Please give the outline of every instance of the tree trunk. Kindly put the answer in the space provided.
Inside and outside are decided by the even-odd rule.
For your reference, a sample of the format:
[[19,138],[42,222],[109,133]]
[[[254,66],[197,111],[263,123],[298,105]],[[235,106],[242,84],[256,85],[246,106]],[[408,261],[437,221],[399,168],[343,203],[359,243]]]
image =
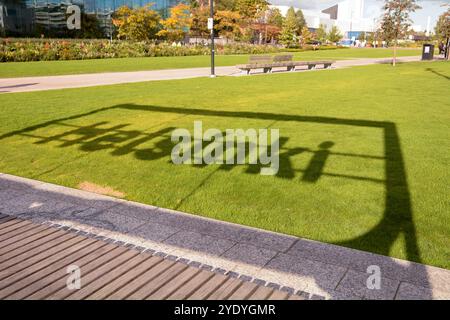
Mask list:
[[395,39],[394,43],[393,58],[393,65],[395,68],[396,64],[396,60],[397,56],[396,58],[397,52],[397,39]]
[[446,44],[446,48],[444,53],[444,57],[446,60],[450,60],[450,38],[448,38]]

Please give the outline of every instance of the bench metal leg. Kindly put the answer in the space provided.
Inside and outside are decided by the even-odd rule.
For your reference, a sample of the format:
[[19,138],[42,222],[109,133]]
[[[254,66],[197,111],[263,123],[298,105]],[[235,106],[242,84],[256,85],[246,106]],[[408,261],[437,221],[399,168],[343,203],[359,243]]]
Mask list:
[[324,67],[324,69],[327,69],[331,67],[331,64],[325,64]]
[[308,65],[308,69],[310,70],[315,69],[316,66],[314,65]]
[[271,68],[263,68],[263,72],[266,73],[271,73]]

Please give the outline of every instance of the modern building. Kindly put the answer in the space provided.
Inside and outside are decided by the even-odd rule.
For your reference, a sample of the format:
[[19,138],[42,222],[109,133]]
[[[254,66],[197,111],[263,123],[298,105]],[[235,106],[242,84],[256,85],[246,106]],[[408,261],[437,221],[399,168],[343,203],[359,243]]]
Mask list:
[[64,36],[65,31],[67,31],[66,21],[67,17],[67,7],[71,5],[76,5],[80,8],[82,13],[95,15],[98,18],[100,26],[105,30],[105,35],[110,24],[111,14],[118,8],[125,5],[134,8],[143,6],[153,2],[153,9],[160,12],[161,16],[166,16],[169,8],[182,1],[180,0],[0,0],[0,35],[17,36],[40,36],[41,34],[53,36]]
[[[320,25],[324,25],[329,30],[332,26],[337,26],[347,39],[357,38],[361,32],[371,32],[375,31],[377,24],[377,18],[379,18],[381,14],[381,6],[375,6],[365,7],[365,0],[345,0],[341,1],[337,0],[336,4],[330,7],[323,8],[319,10],[302,9],[307,25],[312,30],[318,29]],[[285,15],[290,6],[279,6],[273,5],[270,7],[275,7],[279,9],[283,15]],[[293,9],[297,10],[300,8],[295,8]]]

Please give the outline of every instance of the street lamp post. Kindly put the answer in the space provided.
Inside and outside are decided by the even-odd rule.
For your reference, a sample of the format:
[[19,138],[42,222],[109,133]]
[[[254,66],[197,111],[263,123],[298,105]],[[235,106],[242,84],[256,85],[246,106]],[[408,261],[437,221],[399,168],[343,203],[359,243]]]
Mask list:
[[211,44],[211,73],[210,77],[215,77],[215,62],[214,58],[215,54],[214,33],[213,17],[214,15],[214,7],[213,0],[210,0],[210,17],[208,23],[208,28],[210,28]]

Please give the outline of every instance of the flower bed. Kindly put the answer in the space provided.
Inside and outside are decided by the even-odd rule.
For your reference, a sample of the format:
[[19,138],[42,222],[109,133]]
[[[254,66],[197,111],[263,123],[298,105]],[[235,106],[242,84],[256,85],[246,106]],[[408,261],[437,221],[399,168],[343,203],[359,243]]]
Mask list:
[[[80,40],[70,39],[66,40],[50,39],[2,39],[0,42],[0,62],[46,61],[53,60],[73,60],[138,57],[181,56],[206,55],[210,53],[209,47],[204,45],[174,45],[167,43],[143,42],[120,41],[94,40]],[[269,45],[255,45],[251,44],[233,43],[235,44],[217,45],[216,50],[217,54],[264,54],[285,51],[285,49],[281,47]]]

